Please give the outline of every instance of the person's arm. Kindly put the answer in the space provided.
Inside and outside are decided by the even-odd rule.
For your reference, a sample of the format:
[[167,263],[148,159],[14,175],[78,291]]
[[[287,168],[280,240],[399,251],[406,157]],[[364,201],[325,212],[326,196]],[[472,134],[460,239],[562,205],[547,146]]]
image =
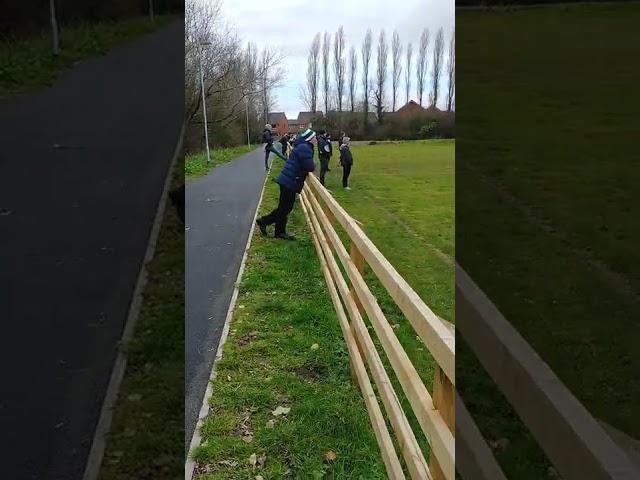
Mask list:
[[301,168],[307,173],[312,172],[317,168],[314,161],[313,150],[312,146],[309,150],[306,149],[300,152],[300,156],[299,160]]

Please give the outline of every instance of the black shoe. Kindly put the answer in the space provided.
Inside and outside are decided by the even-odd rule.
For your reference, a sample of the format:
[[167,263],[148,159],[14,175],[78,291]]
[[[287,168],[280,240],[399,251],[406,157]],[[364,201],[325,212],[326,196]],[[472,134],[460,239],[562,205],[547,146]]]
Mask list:
[[285,240],[293,241],[295,240],[295,236],[284,233],[283,234],[279,234],[275,235],[275,238]]
[[262,224],[260,220],[261,219],[256,219],[256,224],[259,228],[262,234],[266,236],[267,234],[267,230],[266,225]]

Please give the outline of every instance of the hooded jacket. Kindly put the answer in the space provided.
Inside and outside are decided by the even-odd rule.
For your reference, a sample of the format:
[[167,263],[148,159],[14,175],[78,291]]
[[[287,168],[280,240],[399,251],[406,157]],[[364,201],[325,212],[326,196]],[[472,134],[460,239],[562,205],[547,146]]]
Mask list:
[[298,193],[302,191],[308,173],[315,170],[314,155],[312,144],[299,138],[294,144],[294,148],[287,159],[283,168],[276,180],[277,183],[285,187]]
[[344,166],[352,166],[353,164],[353,157],[348,145],[343,143],[340,147],[340,163]]
[[317,137],[318,141],[317,145],[318,149],[318,153],[319,157],[323,157],[328,158],[331,154],[331,144],[324,136],[320,135]]
[[265,128],[263,132],[262,141],[266,144],[265,148],[269,148],[268,147],[273,145],[273,136],[271,131]]

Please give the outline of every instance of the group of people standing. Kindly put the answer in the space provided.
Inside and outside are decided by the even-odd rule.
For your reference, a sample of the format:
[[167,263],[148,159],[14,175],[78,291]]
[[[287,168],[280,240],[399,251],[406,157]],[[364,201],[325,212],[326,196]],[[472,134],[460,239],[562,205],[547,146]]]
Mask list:
[[[263,133],[263,141],[265,144],[265,169],[268,170],[270,166],[269,161],[270,154],[273,153],[282,159],[286,161],[289,150],[293,151],[299,136],[298,135],[283,134],[279,140],[281,147],[280,153],[274,146],[273,127],[267,123]],[[319,173],[320,182],[325,185],[326,173],[332,171],[329,167],[330,161],[333,154],[333,148],[331,136],[326,130],[323,129],[316,132],[317,149],[320,166]],[[348,181],[353,163],[353,156],[350,149],[350,139],[343,131],[338,140],[338,147],[339,151],[340,165],[343,169],[342,184],[345,189],[350,190]]]
[[[263,141],[265,145],[265,170],[269,169],[269,157],[272,152],[285,161],[284,167],[276,180],[280,187],[280,194],[278,206],[271,213],[257,219],[256,223],[263,235],[267,235],[267,227],[275,224],[275,237],[293,241],[294,237],[286,233],[286,227],[288,216],[294,206],[296,194],[301,194],[307,175],[317,169],[314,160],[314,146],[317,147],[320,166],[319,180],[324,186],[326,173],[331,171],[329,166],[333,151],[332,141],[329,133],[324,130],[315,131],[309,128],[291,138],[288,134],[283,135],[279,141],[282,147],[282,154],[274,146],[273,127],[267,123],[263,132]],[[345,189],[349,190],[348,181],[353,163],[353,157],[350,147],[350,138],[342,132],[338,141],[340,164],[343,170],[342,184]],[[287,155],[289,148],[292,152]]]

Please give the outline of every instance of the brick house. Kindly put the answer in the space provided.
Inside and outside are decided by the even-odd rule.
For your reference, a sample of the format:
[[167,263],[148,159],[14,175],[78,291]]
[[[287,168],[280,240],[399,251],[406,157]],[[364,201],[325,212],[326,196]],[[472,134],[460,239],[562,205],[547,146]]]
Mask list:
[[295,134],[302,130],[309,128],[312,128],[312,120],[315,114],[312,112],[299,112],[297,119],[289,121],[289,126],[288,130],[290,134]]
[[289,132],[290,128],[288,120],[284,112],[273,112],[268,115],[268,123],[272,125],[274,129],[278,136],[282,136],[288,132]]

